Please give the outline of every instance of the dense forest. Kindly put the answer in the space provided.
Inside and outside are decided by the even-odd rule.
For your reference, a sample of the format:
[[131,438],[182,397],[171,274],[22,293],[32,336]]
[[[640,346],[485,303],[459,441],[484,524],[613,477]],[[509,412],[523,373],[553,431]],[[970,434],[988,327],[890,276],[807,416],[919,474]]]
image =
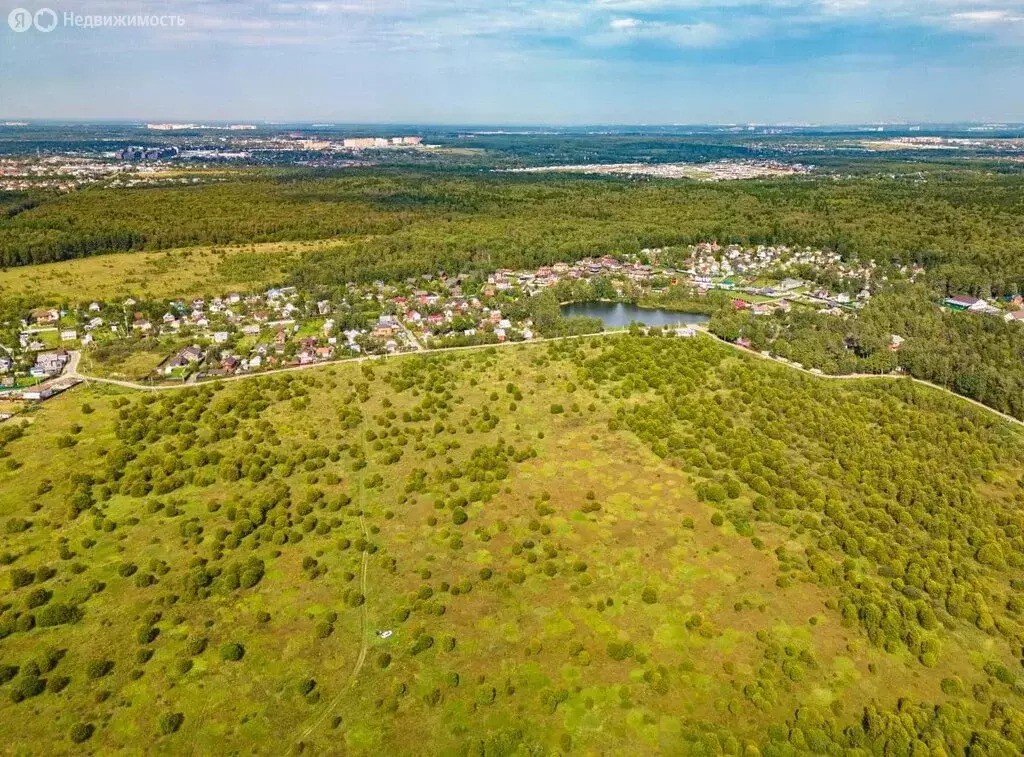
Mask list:
[[[742,312],[719,311],[710,324],[713,333],[732,342],[746,337],[754,350],[769,350],[784,357],[831,374],[887,373],[898,367],[917,378],[929,381],[1024,420],[1024,327],[987,315],[952,312],[940,309],[924,286],[901,286],[877,296],[855,317],[842,317],[799,309],[765,318]],[[904,339],[897,349],[892,336]]]
[[293,274],[297,283],[332,284],[348,280],[402,277],[440,269],[448,271],[522,267],[598,254],[701,241],[811,245],[836,249],[845,256],[927,266],[937,288],[954,292],[1004,294],[1024,289],[1024,177],[983,175],[970,172],[940,173],[923,178],[812,178],[732,182],[716,184],[495,174],[472,175],[355,169],[347,173],[304,172],[254,173],[223,182],[191,187],[124,190],[89,189],[62,196],[9,194],[0,199],[0,262],[9,267],[112,252],[285,240],[336,239],[343,243],[308,255]]

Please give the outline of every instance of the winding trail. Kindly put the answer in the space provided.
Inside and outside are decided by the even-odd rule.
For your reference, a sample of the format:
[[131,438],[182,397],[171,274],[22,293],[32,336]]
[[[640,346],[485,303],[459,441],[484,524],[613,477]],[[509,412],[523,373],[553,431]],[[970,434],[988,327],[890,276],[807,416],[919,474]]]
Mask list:
[[[143,391],[175,391],[220,382],[224,383],[254,379],[277,374],[319,369],[335,366],[373,361],[400,359],[404,357],[517,346],[527,346],[533,344],[629,334],[628,330],[622,329],[589,334],[535,339],[525,342],[506,342],[502,343],[426,349],[392,355],[373,355],[295,366],[176,385],[151,385],[91,376],[78,373],[80,354],[76,351],[71,352],[71,360],[64,373],[65,377]],[[813,377],[828,380],[870,380],[909,381],[946,394],[997,416],[1003,420],[1019,427],[1024,427],[1024,422],[975,400],[956,393],[942,386],[904,374],[855,374],[837,375],[817,373],[775,356],[766,356],[723,339],[713,334],[703,326],[690,326],[700,333],[744,354],[796,370]]]
[[70,353],[72,358],[63,375],[69,378],[78,378],[84,381],[104,384],[142,391],[175,391],[210,384],[249,380],[278,374],[320,369],[335,366],[355,364],[371,361],[385,361],[415,356],[518,346],[527,346],[532,344],[626,334],[627,330],[570,336],[534,339],[527,342],[510,342],[427,349],[421,345],[419,350],[389,355],[371,355],[312,363],[268,370],[255,373],[242,374],[177,384],[148,384],[86,375],[78,372],[77,368],[81,354],[75,350]]
[[[362,552],[360,580],[360,590],[364,600],[360,607],[360,648],[356,662],[350,675],[348,687],[342,687],[320,714],[300,735],[299,740],[303,741],[311,736],[335,710],[349,689],[355,685],[368,653],[367,601],[369,556],[365,548]],[[369,534],[363,514],[364,492],[362,471],[360,471],[357,480],[356,501],[359,513],[358,519],[363,538],[369,541]],[[365,459],[364,419],[360,423],[358,430],[361,448]]]
[[[367,606],[369,553],[365,548],[362,552],[360,590],[364,600],[360,606],[361,645],[355,666],[350,676],[350,684],[354,685],[364,663],[368,652]],[[364,498],[363,473],[361,470],[357,483],[357,492],[358,520],[364,540],[368,543],[370,534],[367,528],[364,516]],[[366,458],[366,441],[363,429],[365,417],[360,423],[358,432],[363,459]]]
[[946,394],[964,402],[970,403],[976,407],[998,416],[1005,421],[1018,426],[1024,427],[1024,421],[997,410],[978,401],[956,393],[942,386],[904,374],[842,374],[838,375],[818,373],[774,356],[767,356],[723,339],[702,328],[698,328],[701,332],[722,344],[733,348],[745,354],[771,362],[803,373],[810,376],[831,380],[876,380],[883,379],[893,381],[909,381]]

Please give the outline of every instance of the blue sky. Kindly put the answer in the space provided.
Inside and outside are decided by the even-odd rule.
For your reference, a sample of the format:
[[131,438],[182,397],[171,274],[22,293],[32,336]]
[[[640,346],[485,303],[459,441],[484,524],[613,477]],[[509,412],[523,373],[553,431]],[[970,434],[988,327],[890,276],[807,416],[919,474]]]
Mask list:
[[[820,123],[890,121],[1024,121],[1024,0],[503,0],[161,0],[0,0],[0,118],[261,119],[296,121],[572,124],[576,123]],[[184,25],[156,29],[64,27],[64,14],[100,16],[154,14],[180,16]],[[12,31],[4,21],[16,6],[34,11],[44,6],[54,9],[63,22],[50,33]]]

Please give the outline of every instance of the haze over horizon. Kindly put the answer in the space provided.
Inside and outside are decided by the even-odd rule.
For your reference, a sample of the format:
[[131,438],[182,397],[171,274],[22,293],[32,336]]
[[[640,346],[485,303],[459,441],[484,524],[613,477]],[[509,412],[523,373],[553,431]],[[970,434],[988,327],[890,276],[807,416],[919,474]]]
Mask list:
[[[48,4],[62,20],[52,32],[16,32],[4,21],[16,7],[35,12],[44,6],[23,0],[4,0],[0,7],[0,119],[66,119],[543,125],[620,124],[850,124],[892,122],[1021,122],[1024,113],[1024,0],[780,0],[768,3],[731,0],[512,0],[497,5],[477,0],[452,5],[438,0],[278,0],[234,0],[213,5],[201,0],[75,0]],[[182,26],[87,28],[63,25],[64,14],[89,16],[180,15]]]

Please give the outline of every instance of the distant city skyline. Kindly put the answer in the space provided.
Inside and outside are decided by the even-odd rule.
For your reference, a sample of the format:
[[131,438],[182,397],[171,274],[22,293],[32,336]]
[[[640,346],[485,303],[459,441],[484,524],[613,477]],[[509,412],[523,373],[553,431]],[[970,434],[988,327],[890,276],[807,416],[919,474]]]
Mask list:
[[[1024,0],[561,0],[451,1],[433,0],[228,0],[214,4],[199,0],[69,0],[63,3],[2,0],[0,7],[0,120],[216,121],[545,125],[628,124],[810,124],[1023,122],[1024,113]],[[50,31],[15,29],[12,14],[18,7],[34,14],[51,7],[60,22]]]

